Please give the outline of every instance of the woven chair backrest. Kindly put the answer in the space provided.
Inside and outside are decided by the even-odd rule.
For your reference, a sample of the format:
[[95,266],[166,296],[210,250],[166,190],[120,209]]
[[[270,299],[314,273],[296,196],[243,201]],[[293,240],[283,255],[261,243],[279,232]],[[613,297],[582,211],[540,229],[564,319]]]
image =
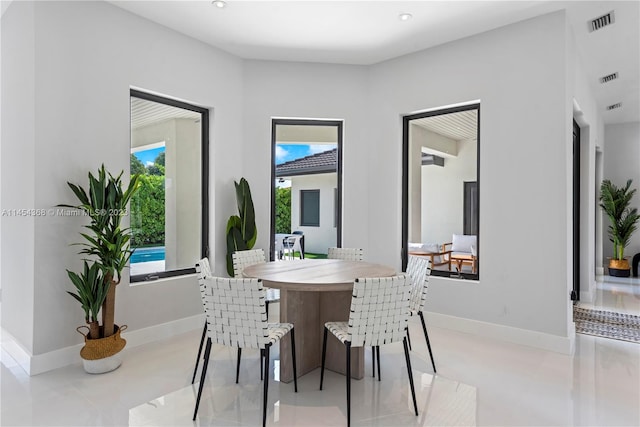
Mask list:
[[409,277],[404,274],[390,277],[368,278],[357,278],[354,284],[348,327],[348,332],[352,346],[356,347],[365,346],[375,346],[400,341],[406,336],[405,330],[408,322],[411,285]]
[[208,259],[209,258],[204,258],[196,262],[195,266],[198,277],[199,280],[205,278],[203,277],[208,277],[212,276],[212,273]]
[[412,286],[410,306],[410,311],[420,312],[424,310],[431,271],[431,261],[429,258],[416,256],[409,256],[407,265],[406,274],[410,277]]
[[359,248],[345,248],[329,247],[328,252],[327,258],[332,259],[337,259],[355,261],[363,261],[364,257],[363,249]]
[[243,277],[242,272],[246,267],[257,264],[266,262],[265,254],[263,249],[254,249],[252,250],[237,251],[232,254],[234,271],[234,277],[239,278]]
[[202,279],[200,289],[207,322],[207,335],[214,342],[222,345],[246,348],[262,349],[268,341],[268,334],[265,301],[265,292],[260,279],[248,279],[208,277]]

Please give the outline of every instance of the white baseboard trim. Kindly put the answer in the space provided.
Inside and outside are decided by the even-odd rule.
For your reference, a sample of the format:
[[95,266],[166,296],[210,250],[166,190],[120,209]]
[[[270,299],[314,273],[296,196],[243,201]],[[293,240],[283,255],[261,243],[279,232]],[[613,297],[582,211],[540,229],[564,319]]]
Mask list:
[[[80,353],[83,343],[34,356],[23,348],[11,335],[2,330],[2,348],[30,375],[35,375],[62,367],[81,362]],[[124,351],[131,348],[172,337],[196,329],[202,329],[204,322],[204,314],[193,316],[137,330],[123,332],[122,337],[128,341]]]
[[570,331],[569,337],[563,337],[539,332],[480,321],[431,312],[425,312],[425,316],[428,320],[428,324],[440,328],[449,329],[518,344],[525,345],[564,354],[572,354],[573,352],[575,337],[575,325],[571,322],[573,326],[574,330]]
[[27,374],[31,375],[30,370],[30,364],[31,354],[28,350],[24,349],[14,337],[3,328],[0,330],[1,338],[2,350],[6,352]]

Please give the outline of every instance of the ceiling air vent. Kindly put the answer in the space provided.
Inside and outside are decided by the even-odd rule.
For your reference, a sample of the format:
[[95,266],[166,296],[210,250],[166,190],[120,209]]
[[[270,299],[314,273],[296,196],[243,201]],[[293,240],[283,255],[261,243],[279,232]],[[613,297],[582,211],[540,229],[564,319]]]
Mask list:
[[599,79],[602,84],[609,82],[618,78],[618,73],[616,72],[602,77]]
[[606,107],[606,110],[613,110],[619,108],[621,108],[622,104],[623,103],[619,102],[614,104],[613,104]]
[[614,11],[612,11],[589,22],[589,31],[591,32],[596,31],[604,27],[614,23],[615,21]]

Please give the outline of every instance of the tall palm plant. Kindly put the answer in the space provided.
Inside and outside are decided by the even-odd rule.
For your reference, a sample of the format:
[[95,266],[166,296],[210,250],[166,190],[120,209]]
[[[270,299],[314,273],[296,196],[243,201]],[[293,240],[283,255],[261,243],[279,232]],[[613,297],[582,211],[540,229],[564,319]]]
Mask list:
[[[82,297],[82,292],[96,292],[95,297],[103,300],[102,307],[102,336],[95,336],[98,330],[97,320],[92,316],[96,323],[90,326],[90,338],[108,337],[114,333],[115,287],[120,281],[122,271],[131,257],[129,229],[121,228],[122,217],[127,214],[127,206],[134,193],[138,190],[140,182],[139,175],[132,176],[127,188],[123,191],[122,172],[116,177],[106,171],[105,166],[101,165],[96,178],[92,173],[88,174],[89,186],[86,191],[82,186],[67,182],[79,202],[79,205],[59,205],[80,210],[90,218],[90,223],[84,227],[90,231],[81,235],[85,241],[77,244],[85,247],[78,253],[90,256],[101,272],[99,276],[94,275],[94,266],[89,268],[85,262],[85,278],[92,279],[83,284],[82,276],[69,276],[79,292],[77,296]],[[97,277],[101,278],[103,286],[93,286]],[[95,299],[93,305],[99,300]]]
[[624,187],[617,188],[610,180],[604,180],[601,185],[600,206],[608,216],[611,223],[608,228],[609,238],[613,243],[614,254],[613,259],[618,260],[624,260],[624,250],[629,243],[632,235],[637,230],[637,224],[640,219],[637,208],[630,208],[630,202],[637,189],[631,189],[632,180],[630,178]]

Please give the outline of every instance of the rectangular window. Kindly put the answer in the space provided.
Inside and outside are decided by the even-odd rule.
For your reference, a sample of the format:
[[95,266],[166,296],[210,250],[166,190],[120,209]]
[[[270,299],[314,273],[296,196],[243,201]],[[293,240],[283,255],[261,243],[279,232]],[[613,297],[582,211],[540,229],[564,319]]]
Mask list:
[[301,205],[300,226],[310,226],[319,227],[320,223],[320,190],[301,190],[300,194]]
[[417,113],[403,117],[403,262],[405,267],[409,255],[428,257],[432,263],[432,275],[479,280],[481,253],[479,226],[480,172],[480,103],[473,103]]
[[145,281],[195,272],[195,263],[207,253],[208,230],[207,194],[208,148],[208,110],[178,101],[137,91],[131,89],[131,174],[142,174],[141,187],[131,200],[130,206],[131,248],[133,252],[130,261],[131,282]]

